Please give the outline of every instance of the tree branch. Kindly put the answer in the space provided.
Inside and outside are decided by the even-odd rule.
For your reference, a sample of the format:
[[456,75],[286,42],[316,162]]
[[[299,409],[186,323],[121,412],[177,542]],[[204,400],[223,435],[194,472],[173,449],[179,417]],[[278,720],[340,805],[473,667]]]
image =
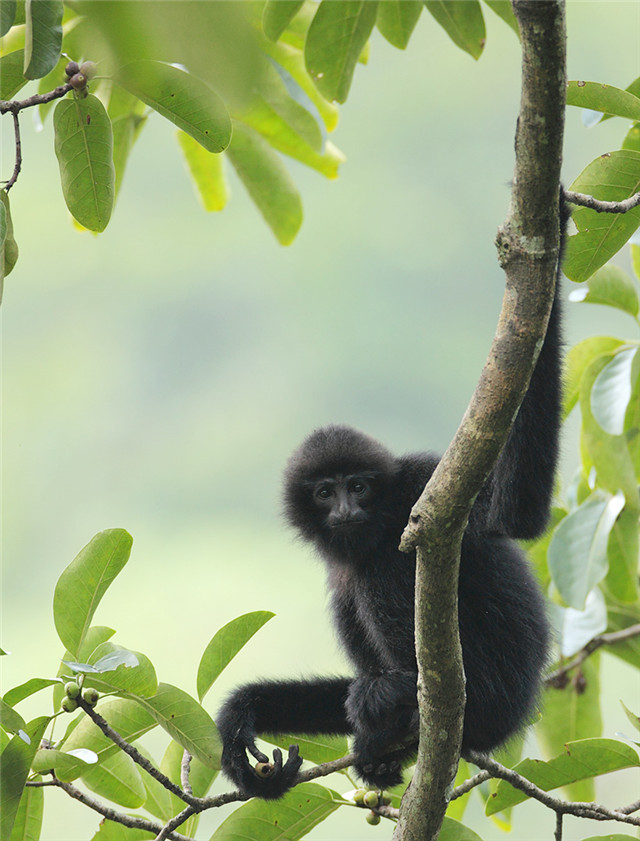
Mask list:
[[565,190],[564,197],[567,202],[595,210],[599,212],[619,214],[623,214],[640,205],[640,192],[636,193],[632,196],[620,202],[599,200],[592,196],[586,194]]
[[602,634],[595,637],[586,645],[568,662],[547,675],[544,681],[545,685],[560,688],[564,685],[567,673],[573,669],[581,665],[589,656],[600,648],[605,645],[611,645],[621,641],[627,640],[640,635],[640,622],[621,630]]
[[464,709],[464,684],[457,612],[457,588],[461,540],[474,501],[503,448],[514,417],[525,394],[544,337],[553,301],[559,246],[559,188],[566,92],[564,0],[514,0],[513,5],[520,27],[522,46],[522,96],[516,135],[516,164],[510,216],[499,236],[500,259],[506,272],[506,291],[495,338],[479,382],[460,427],[411,514],[400,545],[404,551],[416,551],[416,645],[419,675],[420,744],[414,777],[404,797],[400,817],[394,836],[395,841],[430,841],[437,837],[450,795],[460,749]]

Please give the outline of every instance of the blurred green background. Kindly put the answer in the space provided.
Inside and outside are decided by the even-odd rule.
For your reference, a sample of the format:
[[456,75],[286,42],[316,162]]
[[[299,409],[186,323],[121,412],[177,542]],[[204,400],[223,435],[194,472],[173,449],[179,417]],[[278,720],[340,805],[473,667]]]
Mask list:
[[[493,335],[503,287],[492,240],[507,211],[519,90],[519,45],[507,26],[487,10],[488,44],[478,65],[453,46],[426,11],[405,54],[373,36],[369,66],[360,66],[333,140],[348,158],[336,183],[287,161],[303,194],[306,220],[293,247],[280,248],[231,172],[232,202],[222,214],[206,215],[197,204],[170,125],[154,114],[133,152],[113,220],[99,238],[73,229],[59,188],[50,117],[41,133],[33,130],[31,112],[22,114],[24,169],[10,196],[21,259],[6,283],[3,307],[3,587],[2,646],[13,654],[1,660],[4,690],[30,677],[55,675],[61,653],[51,614],[53,588],[62,570],[97,530],[122,526],[134,535],[133,557],[98,609],[95,621],[117,628],[116,641],[147,653],[163,679],[195,692],[195,673],[202,650],[217,628],[242,612],[266,608],[278,614],[223,674],[206,704],[213,714],[225,691],[247,677],[338,673],[346,667],[331,631],[321,568],[284,528],[280,516],[280,473],[290,451],[314,427],[329,422],[349,422],[380,438],[394,451],[445,448],[464,410]],[[640,5],[634,2],[570,2],[568,6],[569,76],[624,87],[640,74]],[[564,178],[568,184],[595,155],[619,147],[627,127],[615,119],[587,131],[576,108],[568,111]],[[85,841],[98,826],[98,817],[54,791],[46,806],[43,841]],[[631,670],[604,656],[605,736],[629,729],[617,699],[633,705],[640,691]],[[601,307],[568,305],[568,343],[595,332],[630,335],[632,322]],[[362,814],[342,811],[312,832],[313,840],[391,838],[391,826],[368,827]],[[554,817],[535,805],[518,808],[513,838],[550,838]],[[611,805],[634,798],[638,780],[629,773],[601,782],[598,796]],[[577,465],[575,421],[564,438],[563,473],[567,478]],[[7,179],[13,166],[12,127],[3,125],[2,173]],[[582,821],[567,819],[567,840],[590,834]],[[474,826],[486,840],[505,836],[486,820]],[[24,715],[42,713],[43,696],[21,706]],[[221,819],[218,813],[203,818],[201,837]],[[146,742],[152,749],[164,741],[156,734]]]

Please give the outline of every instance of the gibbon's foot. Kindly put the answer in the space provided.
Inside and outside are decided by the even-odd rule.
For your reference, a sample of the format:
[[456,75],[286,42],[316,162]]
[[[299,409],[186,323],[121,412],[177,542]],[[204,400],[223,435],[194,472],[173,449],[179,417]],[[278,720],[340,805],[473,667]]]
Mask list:
[[391,757],[369,757],[363,762],[358,760],[354,765],[356,772],[363,780],[368,785],[382,790],[391,788],[401,783],[403,778],[402,773],[402,765],[400,761]]

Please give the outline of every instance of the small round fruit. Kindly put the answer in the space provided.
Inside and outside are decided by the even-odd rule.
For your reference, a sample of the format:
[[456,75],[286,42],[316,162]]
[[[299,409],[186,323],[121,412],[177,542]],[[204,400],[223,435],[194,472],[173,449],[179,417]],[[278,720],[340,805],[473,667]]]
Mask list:
[[374,790],[369,790],[371,791],[367,791],[364,797],[364,805],[370,808],[378,807],[380,800],[378,792]]
[[78,63],[74,61],[69,61],[65,68],[66,75],[70,78],[77,74],[80,70]]
[[80,686],[74,681],[70,681],[65,684],[65,692],[68,698],[73,699],[77,699],[80,694]]
[[85,76],[87,80],[91,80],[96,74],[96,66],[94,62],[90,61],[85,61],[80,65],[79,72]]
[[255,769],[256,773],[261,777],[265,778],[270,776],[273,770],[273,764],[268,762],[260,762],[256,764]]
[[66,695],[62,700],[61,704],[61,708],[66,712],[71,712],[75,711],[78,707],[77,700],[71,698]]
[[367,793],[367,791],[363,789],[357,789],[353,795],[353,799],[355,803],[359,805],[363,805],[365,796]]
[[87,83],[87,79],[82,73],[78,72],[69,79],[69,83],[75,90],[79,90],[85,88]]
[[89,688],[83,691],[83,698],[87,704],[88,704],[92,707],[94,707],[99,699],[99,692],[94,688]]
[[381,821],[380,815],[372,811],[366,815],[366,821],[371,825],[378,825]]

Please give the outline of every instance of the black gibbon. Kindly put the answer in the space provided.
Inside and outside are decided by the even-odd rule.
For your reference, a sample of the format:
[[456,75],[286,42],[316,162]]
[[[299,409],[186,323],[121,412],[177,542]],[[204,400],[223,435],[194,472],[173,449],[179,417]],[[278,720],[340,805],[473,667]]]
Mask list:
[[[396,457],[377,441],[348,426],[329,426],[313,432],[292,455],[284,473],[284,501],[287,520],[302,537],[311,542],[326,565],[334,622],[343,647],[353,665],[355,677],[253,682],[233,691],[216,718],[223,743],[222,768],[244,793],[268,799],[280,797],[293,785],[302,761],[295,744],[290,747],[286,763],[276,748],[272,764],[253,769],[246,752],[263,764],[270,761],[255,745],[257,734],[352,734],[356,773],[369,785],[385,789],[402,781],[402,766],[416,751],[418,727],[414,625],[415,556],[401,553],[397,547],[411,510],[438,462],[436,454],[424,453]],[[463,540],[459,582],[459,624],[467,693],[462,748],[489,752],[522,728],[534,711],[548,649],[549,631],[543,597],[516,540],[539,536],[547,525],[557,457],[560,422],[561,305],[557,291],[546,336],[527,392],[502,453],[474,505]]]

